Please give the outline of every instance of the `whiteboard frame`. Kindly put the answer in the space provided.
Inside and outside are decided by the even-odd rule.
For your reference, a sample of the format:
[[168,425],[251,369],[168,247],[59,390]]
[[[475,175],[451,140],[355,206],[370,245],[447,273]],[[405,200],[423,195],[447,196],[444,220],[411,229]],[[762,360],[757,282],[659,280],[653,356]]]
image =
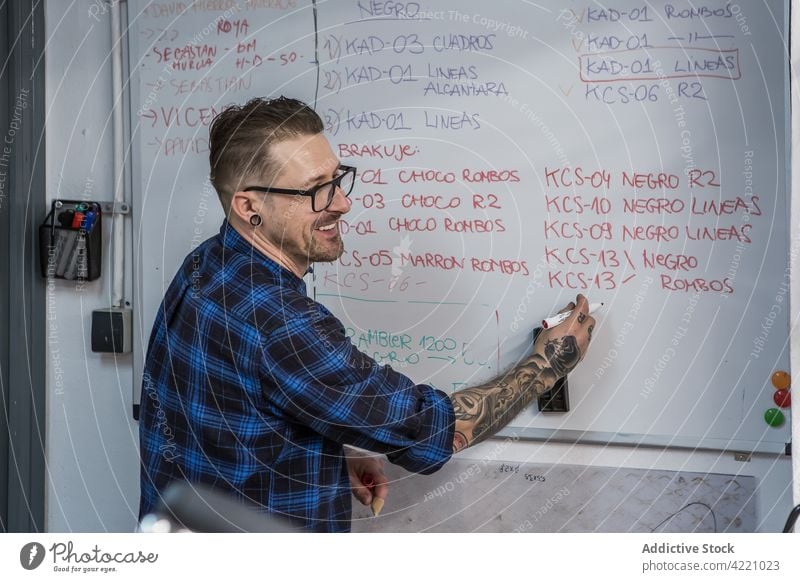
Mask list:
[[782,454],[786,453],[786,444],[772,441],[754,441],[737,439],[733,440],[713,438],[696,439],[692,437],[630,433],[619,433],[595,431],[555,430],[526,427],[508,427],[496,433],[496,437],[516,440],[519,439],[558,443],[627,446],[637,447],[706,450],[725,452],[732,452]]

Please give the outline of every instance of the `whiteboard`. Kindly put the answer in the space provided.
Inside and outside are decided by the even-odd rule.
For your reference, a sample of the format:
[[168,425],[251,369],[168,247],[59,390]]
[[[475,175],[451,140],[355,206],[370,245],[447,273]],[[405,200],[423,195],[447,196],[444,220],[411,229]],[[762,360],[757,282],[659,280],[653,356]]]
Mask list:
[[356,347],[413,378],[450,392],[495,377],[528,353],[533,325],[581,293],[604,303],[589,354],[570,378],[570,412],[551,415],[538,413],[534,404],[502,433],[538,439],[782,452],[791,432],[788,425],[768,427],[762,413],[773,405],[770,377],[777,370],[788,370],[789,283],[787,3],[618,2],[610,9],[591,2],[494,3],[491,8],[475,2],[380,2],[222,1],[193,3],[129,1],[128,6],[133,138],[132,160],[137,251],[137,377],[156,309],[181,260],[201,241],[217,232],[223,216],[208,177],[208,126],[216,111],[254,96],[292,95],[315,105],[341,162],[359,167],[359,181],[344,225],[346,252],[337,263],[316,265],[308,291],[341,319]]

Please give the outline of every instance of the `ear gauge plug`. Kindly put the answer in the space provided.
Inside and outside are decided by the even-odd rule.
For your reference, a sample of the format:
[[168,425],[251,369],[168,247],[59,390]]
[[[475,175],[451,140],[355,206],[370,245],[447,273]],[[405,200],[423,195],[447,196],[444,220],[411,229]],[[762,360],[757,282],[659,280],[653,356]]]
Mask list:
[[249,221],[251,225],[251,226],[256,227],[261,225],[262,224],[262,220],[261,216],[257,214],[254,214],[250,216]]

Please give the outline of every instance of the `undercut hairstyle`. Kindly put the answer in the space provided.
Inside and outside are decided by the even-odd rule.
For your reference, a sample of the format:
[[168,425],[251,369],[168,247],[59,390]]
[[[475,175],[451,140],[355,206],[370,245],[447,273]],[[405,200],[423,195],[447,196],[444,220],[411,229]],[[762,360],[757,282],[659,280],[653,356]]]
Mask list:
[[306,135],[312,136],[321,133],[324,128],[322,120],[314,110],[302,101],[281,96],[273,99],[254,98],[241,106],[235,105],[227,107],[214,118],[210,126],[209,143],[210,178],[227,216],[234,193],[248,186],[269,184],[276,176],[278,170],[271,156],[271,146],[284,140]]

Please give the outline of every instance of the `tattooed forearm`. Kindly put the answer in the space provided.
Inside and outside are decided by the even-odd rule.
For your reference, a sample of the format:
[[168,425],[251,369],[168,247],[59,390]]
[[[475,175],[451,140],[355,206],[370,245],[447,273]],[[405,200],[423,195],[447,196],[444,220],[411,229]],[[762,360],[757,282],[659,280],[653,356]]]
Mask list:
[[[559,375],[541,354],[535,353],[524,362],[499,379],[483,385],[458,391],[451,395],[456,417],[456,435],[454,441],[454,451],[479,443],[499,430],[531,403],[534,397],[550,389]],[[569,368],[571,353],[569,349],[559,349],[555,345],[550,350],[559,361],[560,369]]]
[[502,427],[532,401],[533,392],[529,390],[515,389],[511,384],[501,381],[491,388],[478,387],[465,389],[450,396],[453,402],[456,418],[471,424],[472,428],[470,436],[465,435],[465,431],[457,431],[460,435],[459,443],[461,447],[478,443],[494,433],[493,427]]

